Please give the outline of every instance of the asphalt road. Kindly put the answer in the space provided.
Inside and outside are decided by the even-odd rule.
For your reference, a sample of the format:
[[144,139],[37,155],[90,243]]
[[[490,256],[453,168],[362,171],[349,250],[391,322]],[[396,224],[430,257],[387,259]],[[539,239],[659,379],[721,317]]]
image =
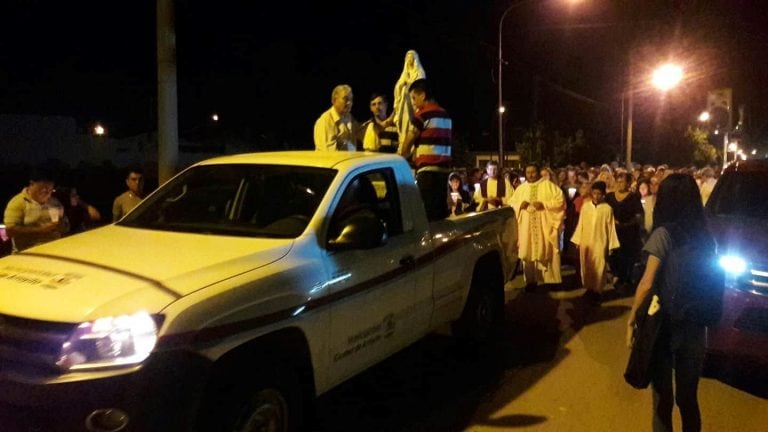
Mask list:
[[[317,406],[316,431],[564,431],[650,431],[651,390],[639,391],[627,386],[622,376],[628,353],[624,343],[624,330],[631,299],[607,292],[608,300],[599,308],[591,307],[580,299],[581,290],[575,288],[575,275],[569,275],[566,291],[550,292],[543,288],[533,293],[521,293],[519,279],[508,285],[504,338],[500,346],[478,353],[462,352],[449,336],[433,335],[321,397]],[[702,378],[699,394],[704,431],[744,432],[768,430],[768,383],[756,383],[748,379],[722,376],[718,379]],[[675,412],[675,421],[679,430],[679,415]]]

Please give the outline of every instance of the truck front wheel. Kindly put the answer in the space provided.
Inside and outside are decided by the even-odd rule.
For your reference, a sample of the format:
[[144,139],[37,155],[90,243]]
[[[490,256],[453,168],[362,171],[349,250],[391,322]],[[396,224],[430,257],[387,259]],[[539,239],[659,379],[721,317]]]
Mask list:
[[287,368],[280,368],[272,374],[261,374],[260,379],[252,382],[250,390],[245,389],[241,394],[250,394],[241,404],[232,432],[286,432],[300,430],[303,414],[300,385],[295,373]]
[[270,388],[260,390],[253,395],[247,406],[241,412],[241,417],[237,421],[234,430],[236,432],[277,431],[288,431],[288,404],[282,393],[276,389]]

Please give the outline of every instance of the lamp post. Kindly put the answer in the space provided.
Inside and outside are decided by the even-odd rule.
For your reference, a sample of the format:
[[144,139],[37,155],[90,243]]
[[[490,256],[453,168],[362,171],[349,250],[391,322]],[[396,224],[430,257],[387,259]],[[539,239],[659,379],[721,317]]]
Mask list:
[[498,102],[497,106],[498,112],[498,134],[499,156],[499,167],[503,169],[505,160],[504,158],[503,137],[503,115],[505,111],[503,104],[502,93],[503,87],[502,83],[503,77],[503,66],[504,62],[503,57],[503,48],[502,37],[504,20],[510,11],[532,0],[520,0],[507,7],[502,14],[499,21],[498,34]]
[[[504,121],[503,116],[505,109],[503,105],[503,87],[502,83],[503,79],[503,64],[504,66],[502,42],[503,24],[509,12],[516,8],[525,4],[534,2],[534,0],[519,0],[508,6],[503,12],[499,20],[498,33],[498,88],[497,92],[498,100],[497,106],[498,114],[498,134],[499,156],[499,166],[503,169],[505,160],[504,158],[503,137],[503,125]],[[569,0],[573,4],[578,3],[582,0]],[[544,3],[545,1],[540,2]]]
[[[663,92],[669,91],[678,85],[683,77],[683,70],[679,65],[668,63],[656,68],[653,72],[650,80],[652,85],[659,90]],[[630,63],[630,80],[628,94],[627,127],[626,138],[626,160],[627,168],[631,170],[632,160],[633,120],[634,91],[632,87],[632,68]]]

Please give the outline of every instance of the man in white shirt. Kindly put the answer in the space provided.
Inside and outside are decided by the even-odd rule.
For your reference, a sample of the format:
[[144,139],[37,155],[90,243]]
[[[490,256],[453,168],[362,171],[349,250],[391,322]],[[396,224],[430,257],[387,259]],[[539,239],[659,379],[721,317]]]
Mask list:
[[353,97],[352,88],[348,85],[343,84],[335,87],[332,93],[332,106],[319,117],[314,126],[314,137],[315,149],[318,151],[357,151],[358,132],[359,126],[350,113],[353,103]]

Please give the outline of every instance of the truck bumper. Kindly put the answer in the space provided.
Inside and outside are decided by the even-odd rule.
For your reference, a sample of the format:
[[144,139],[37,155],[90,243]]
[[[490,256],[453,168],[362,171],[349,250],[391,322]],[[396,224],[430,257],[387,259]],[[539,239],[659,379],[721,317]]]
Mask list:
[[120,410],[113,413],[125,413],[125,421],[117,421],[112,430],[120,431],[179,430],[193,430],[200,397],[203,391],[210,365],[209,361],[192,353],[175,352],[155,353],[143,365],[127,373],[121,371],[109,376],[103,372],[72,374],[65,376],[42,378],[34,378],[6,370],[0,370],[0,424],[5,432],[50,431],[72,431],[89,430],[86,426],[88,419],[99,422],[101,410]]

